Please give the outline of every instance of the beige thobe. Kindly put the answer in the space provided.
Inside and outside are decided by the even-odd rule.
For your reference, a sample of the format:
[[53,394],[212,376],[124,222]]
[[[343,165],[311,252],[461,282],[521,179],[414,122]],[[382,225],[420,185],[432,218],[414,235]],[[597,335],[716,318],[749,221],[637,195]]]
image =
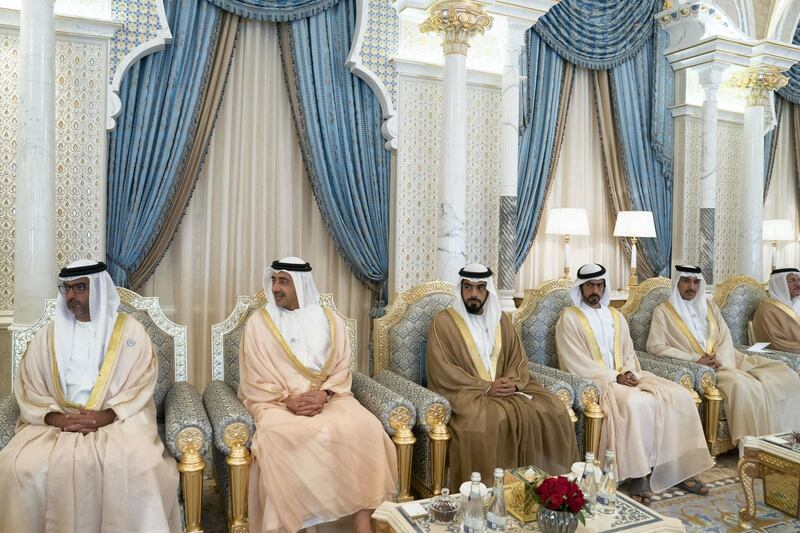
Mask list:
[[770,342],[769,348],[780,351],[800,353],[800,315],[787,305],[773,298],[767,298],[760,302],[752,321],[753,331],[757,342]]
[[19,367],[15,382],[15,393],[21,412],[15,435],[0,454],[0,532],[63,533],[175,532],[181,529],[177,495],[179,478],[175,461],[166,451],[158,434],[153,396],[157,378],[157,360],[150,338],[140,323],[128,315],[119,314],[100,372],[85,407],[94,410],[114,409],[117,421],[86,435],[63,431],[43,422],[49,412],[76,412],[77,406],[66,401],[61,387],[53,344],[54,324],[39,331],[34,337]]
[[[601,391],[600,406],[605,415],[602,428],[599,454],[602,458],[608,448],[616,452],[619,479],[644,477],[652,471],[650,485],[653,491],[660,492],[711,467],[713,462],[705,443],[701,422],[691,394],[680,385],[641,370],[625,319],[616,309],[610,309],[614,323],[614,368],[609,368],[603,361],[597,340],[587,318],[579,308],[573,306],[564,310],[556,326],[556,339],[560,365],[562,369],[593,381]],[[633,387],[617,384],[617,375],[631,370],[639,376],[638,386]]]
[[472,471],[478,471],[487,485],[492,484],[494,468],[506,468],[533,464],[554,475],[566,473],[578,456],[574,427],[564,403],[530,377],[528,362],[524,349],[508,317],[503,315],[497,329],[493,351],[490,358],[496,378],[508,377],[521,392],[533,398],[517,394],[507,397],[491,397],[486,394],[492,380],[468,327],[461,316],[452,307],[439,313],[432,322],[427,346],[426,363],[429,388],[445,397],[452,407],[451,429],[453,433],[449,451],[450,485],[454,489],[468,479]]
[[[239,397],[255,420],[256,429],[251,446],[253,461],[250,469],[248,506],[251,531],[265,532],[278,531],[294,532],[301,528],[350,515],[362,509],[370,509],[395,496],[398,479],[395,447],[378,419],[358,403],[351,393],[351,381],[349,340],[344,322],[327,310],[331,337],[331,351],[323,368],[316,373],[303,366],[293,353],[266,311],[259,310],[247,321],[241,344]],[[287,397],[314,389],[333,393],[320,414],[310,417],[296,415],[287,409]]]
[[758,436],[791,430],[800,426],[800,412],[796,407],[800,402],[800,377],[783,363],[755,355],[745,355],[735,350],[729,330],[715,303],[709,300],[707,304],[708,337],[703,347],[670,302],[661,303],[654,312],[646,349],[654,355],[671,357],[694,362],[706,354],[715,355],[721,365],[717,373],[717,386],[725,395],[724,406],[730,432],[734,444],[745,435]]

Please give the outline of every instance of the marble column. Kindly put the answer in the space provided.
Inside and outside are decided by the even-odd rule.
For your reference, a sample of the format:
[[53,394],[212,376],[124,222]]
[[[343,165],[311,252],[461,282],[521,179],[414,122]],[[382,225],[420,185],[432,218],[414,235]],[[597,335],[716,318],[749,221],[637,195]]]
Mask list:
[[746,106],[744,114],[743,141],[743,178],[741,186],[738,214],[737,243],[738,247],[735,264],[735,272],[759,279],[762,275],[762,234],[764,174],[764,108],[771,105],[771,92],[786,85],[789,80],[777,70],[767,69],[749,69],[736,74],[732,79],[733,85],[740,88],[746,97]]
[[454,282],[457,278],[457,272],[465,263],[466,159],[466,127],[467,105],[466,58],[470,37],[491,27],[492,20],[477,3],[461,0],[434,3],[429,17],[421,26],[421,32],[437,32],[443,35],[442,45],[445,58],[443,120],[440,166],[440,177],[438,187],[439,203],[437,242],[436,275],[438,279]]
[[702,152],[700,184],[701,191],[700,210],[699,265],[702,269],[707,283],[713,286],[714,252],[714,229],[716,198],[717,169],[718,165],[717,156],[718,120],[717,93],[721,83],[722,75],[726,67],[719,64],[710,64],[699,69],[699,82],[704,92],[702,112],[703,127],[702,134]]
[[501,176],[499,224],[499,254],[497,280],[498,284],[498,294],[504,311],[515,311],[514,297],[516,282],[515,256],[516,247],[517,189],[519,152],[519,111],[520,55],[525,43],[525,33],[531,24],[509,22],[504,55],[505,59],[502,82],[501,153]]
[[56,264],[55,157],[55,37],[54,0],[26,0],[21,3],[20,26],[19,96],[16,166],[14,288],[14,328],[33,324],[42,314],[44,299],[54,297],[57,272]]

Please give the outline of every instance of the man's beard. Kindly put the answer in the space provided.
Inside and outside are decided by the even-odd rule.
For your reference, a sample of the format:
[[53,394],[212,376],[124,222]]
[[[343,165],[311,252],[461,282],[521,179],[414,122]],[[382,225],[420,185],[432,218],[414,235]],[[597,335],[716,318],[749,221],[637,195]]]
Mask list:
[[587,299],[588,303],[592,305],[596,305],[600,301],[601,297],[595,294],[591,294]]
[[482,302],[477,299],[471,299],[464,302],[466,310],[471,314],[480,314],[488,298]]

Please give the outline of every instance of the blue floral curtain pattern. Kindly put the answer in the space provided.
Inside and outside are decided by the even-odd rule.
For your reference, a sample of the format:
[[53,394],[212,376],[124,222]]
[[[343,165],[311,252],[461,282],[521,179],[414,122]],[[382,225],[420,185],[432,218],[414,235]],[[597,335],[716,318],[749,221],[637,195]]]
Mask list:
[[340,254],[360,281],[380,295],[384,295],[389,263],[389,217],[390,153],[386,150],[380,130],[382,114],[379,102],[367,84],[350,72],[345,63],[355,30],[356,0],[342,0],[334,6],[312,17],[281,24],[279,29],[285,75],[304,163],[322,216]]
[[623,163],[630,205],[635,210],[652,212],[656,231],[656,238],[642,240],[640,245],[646,262],[654,274],[669,276],[671,256],[672,180],[656,153],[652,141],[651,129],[652,125],[654,69],[653,40],[649,39],[634,57],[609,71],[615,119],[615,130],[621,142]]
[[296,20],[312,16],[336,4],[340,0],[207,0],[223,10],[235,13],[243,17],[265,21],[282,22]]
[[[800,62],[792,66],[790,70],[785,73],[789,80],[788,85],[778,90],[778,94],[783,98],[796,105],[800,105]],[[795,45],[800,45],[800,25],[798,25],[796,29],[792,42]]]
[[205,0],[165,0],[165,8],[174,40],[164,50],[148,56],[133,65],[123,79],[120,89],[121,111],[117,120],[118,124],[109,136],[106,250],[110,274],[118,286],[129,286],[128,276],[137,269],[150,248],[171,206],[171,200],[185,165],[186,155],[195,138],[198,116],[213,61],[220,25],[225,13]]
[[564,60],[533,31],[528,30],[525,69],[527,76],[523,107],[525,115],[520,131],[519,148],[515,268],[519,270],[531,248],[541,217],[550,185],[553,168],[557,161],[557,147],[561,142],[557,137],[559,117],[562,105],[568,106],[561,97],[565,66]]
[[563,0],[551,8],[535,25],[534,29],[542,38],[549,45],[566,60],[581,67],[599,70],[608,69],[623,62],[635,54],[649,37],[653,24],[653,18],[660,6],[657,0]]

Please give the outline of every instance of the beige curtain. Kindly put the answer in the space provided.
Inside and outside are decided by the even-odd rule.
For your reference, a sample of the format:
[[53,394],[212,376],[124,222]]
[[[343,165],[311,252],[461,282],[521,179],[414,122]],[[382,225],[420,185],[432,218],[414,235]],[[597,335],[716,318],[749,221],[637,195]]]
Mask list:
[[210,326],[223,320],[233,309],[238,295],[254,293],[262,287],[262,272],[273,259],[291,255],[301,256],[312,264],[316,283],[320,291],[334,293],[337,305],[343,313],[358,320],[360,368],[366,370],[371,293],[355,279],[338,255],[324,226],[305,173],[295,133],[281,67],[276,27],[273,23],[242,20],[230,77],[206,159],[185,217],[162,262],[142,290],[142,294],[159,296],[175,322],[187,325],[189,332],[190,380],[201,389],[210,381]]
[[[769,187],[764,209],[764,219],[787,219],[794,222],[796,236],[800,228],[798,221],[798,164],[800,141],[800,107],[786,102],[783,111],[785,120],[778,132]],[[778,242],[777,267],[800,266],[800,242]],[[762,281],[769,278],[771,259],[771,246],[766,242],[763,247],[762,264]]]
[[239,24],[239,15],[224,11],[219,30],[219,35],[208,83],[202,100],[194,142],[187,153],[184,167],[171,202],[171,206],[153,245],[137,269],[129,275],[129,285],[134,290],[139,289],[153,273],[175,235],[197,181],[210,140],[219,108],[221,103],[230,66]]
[[543,215],[530,253],[519,272],[518,285],[521,289],[531,288],[563,275],[564,250],[563,237],[545,234],[548,209],[559,207],[584,208],[587,212],[590,235],[571,237],[571,274],[574,278],[577,268],[586,263],[599,262],[608,269],[613,290],[627,286],[628,266],[620,243],[613,235],[614,219],[603,169],[603,155],[592,87],[592,72],[576,66],[571,103],[567,114],[564,135],[553,181],[547,198]]

